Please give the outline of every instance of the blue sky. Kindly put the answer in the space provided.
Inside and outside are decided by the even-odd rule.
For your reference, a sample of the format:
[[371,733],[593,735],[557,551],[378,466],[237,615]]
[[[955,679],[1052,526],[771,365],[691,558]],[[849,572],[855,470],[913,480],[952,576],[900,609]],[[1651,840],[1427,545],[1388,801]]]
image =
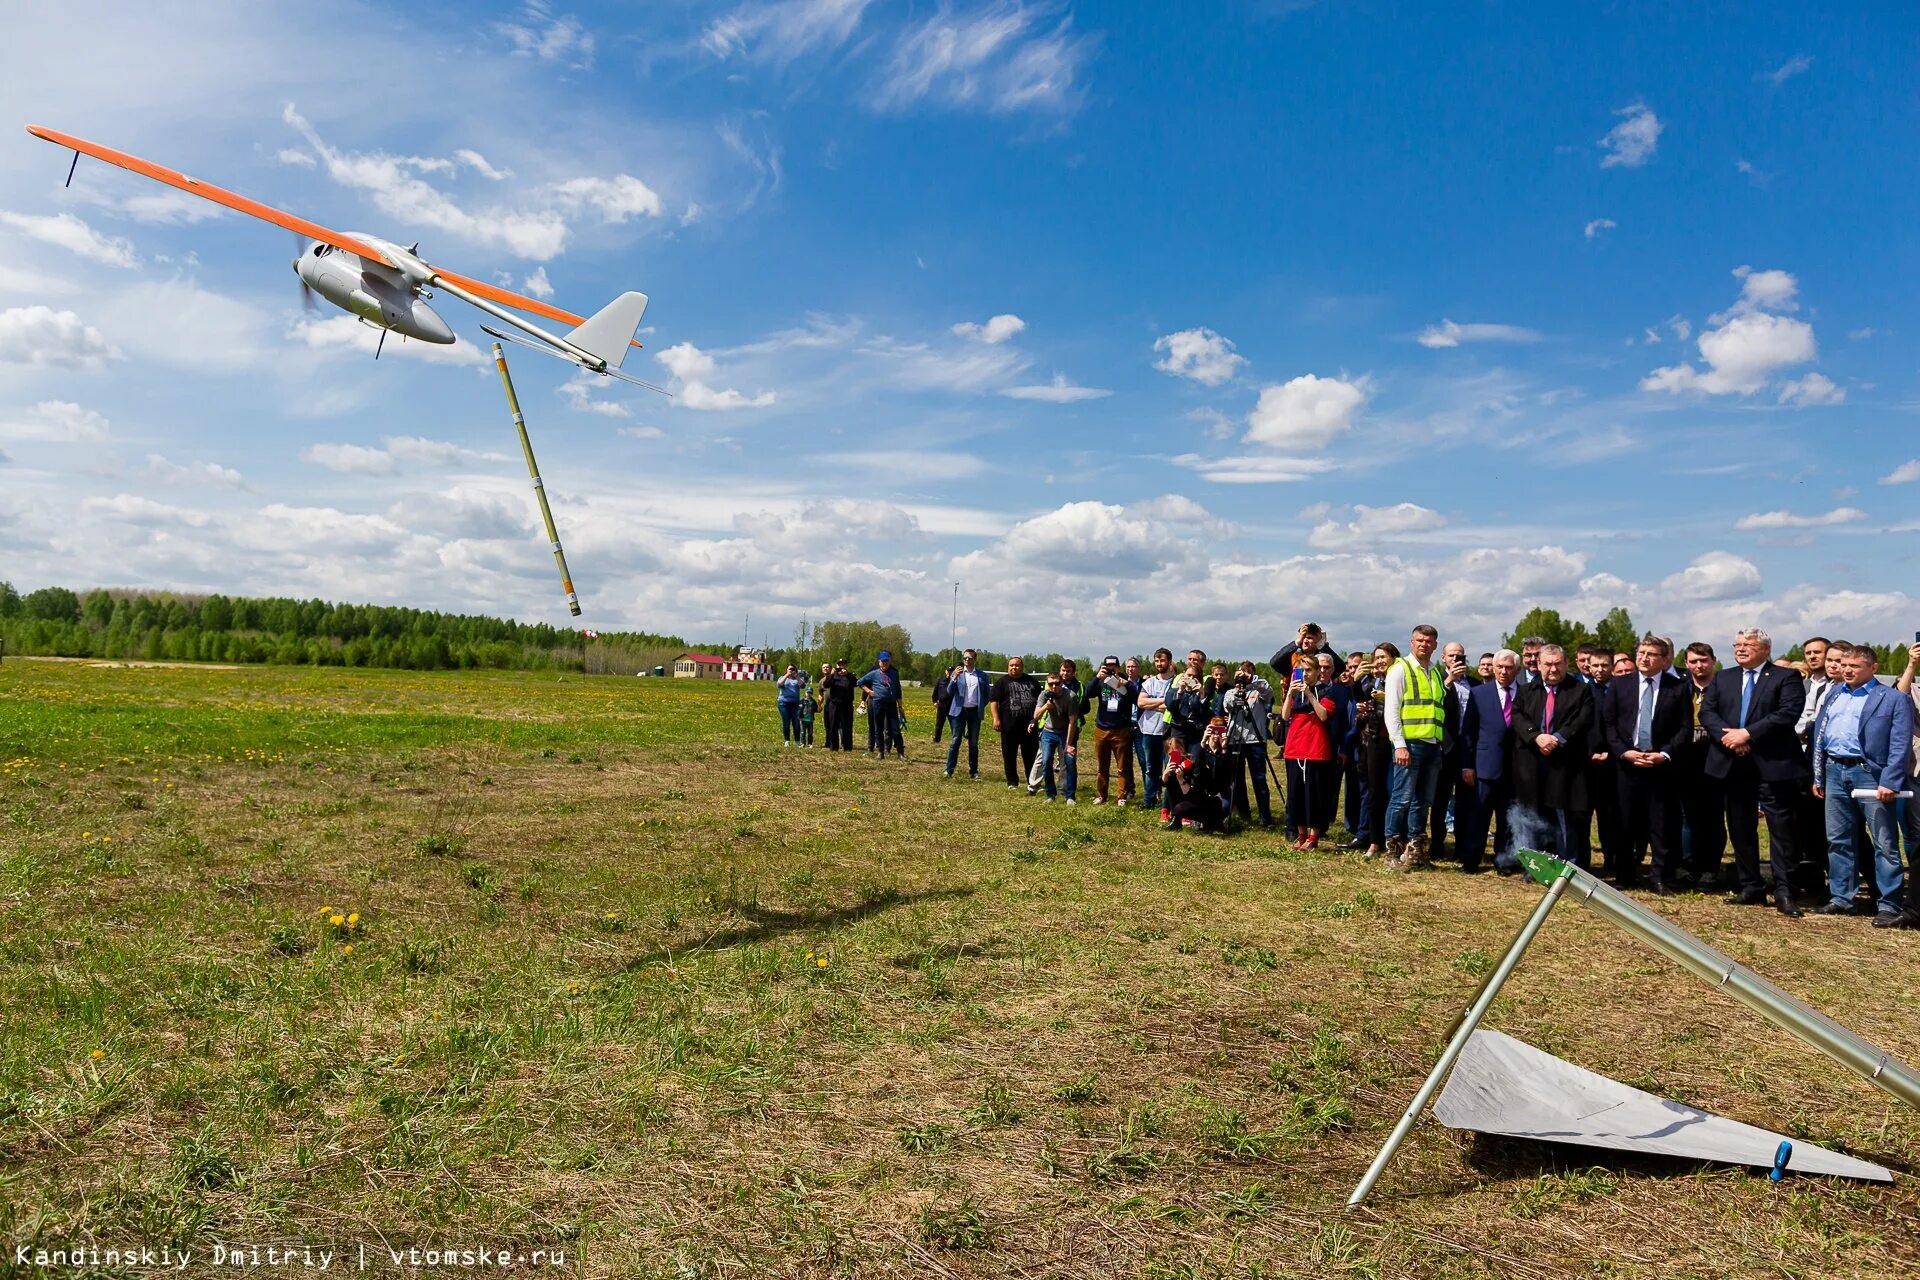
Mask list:
[[671,400],[516,352],[515,372],[587,613],[584,622],[700,635],[786,638],[802,616],[882,617],[944,644],[957,580],[963,635],[997,648],[1262,650],[1309,615],[1359,645],[1428,618],[1477,649],[1536,603],[1591,617],[1624,603],[1642,624],[1722,641],[1737,623],[1891,640],[1915,627],[1916,505],[1914,66],[1920,19],[1909,6],[1744,6],[1302,3],[1072,5],[834,0],[597,6],[556,2],[518,8],[205,5],[159,17],[146,6],[83,3],[17,16],[0,63],[0,538],[0,578],[324,596],[567,620],[473,311],[442,298],[462,347],[371,356],[373,333],[332,312],[303,316],[289,268],[292,237],[90,161],[65,191],[66,156],[17,129],[38,122],[135,152],[339,228],[421,243],[423,257],[591,311],[629,287],[653,297],[634,371],[676,390]]

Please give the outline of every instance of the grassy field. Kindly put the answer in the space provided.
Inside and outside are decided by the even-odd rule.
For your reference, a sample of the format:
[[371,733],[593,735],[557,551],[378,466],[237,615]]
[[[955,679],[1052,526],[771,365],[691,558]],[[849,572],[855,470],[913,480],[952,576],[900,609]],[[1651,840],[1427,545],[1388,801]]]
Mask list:
[[[1666,1163],[1622,1164],[1420,1127],[1365,1212],[1340,1208],[1465,1001],[1538,897],[1536,887],[1443,871],[1400,878],[1338,853],[1299,855],[1261,834],[1220,841],[1164,834],[1142,813],[1042,805],[992,783],[943,782],[917,721],[908,764],[781,750],[770,697],[738,686],[501,673],[432,675],[296,668],[138,669],[8,659],[0,675],[0,1274],[19,1274],[14,1247],[68,1243],[366,1245],[375,1271],[384,1246],[561,1246],[580,1275],[677,1277],[880,1275],[1601,1277],[1892,1276],[1920,1272],[1919,1117],[1576,909],[1560,909],[1488,1022],[1626,1082],[1883,1161],[1902,1175],[1891,1189]],[[1920,936],[1676,897],[1658,908],[1909,1062],[1920,1061]]]

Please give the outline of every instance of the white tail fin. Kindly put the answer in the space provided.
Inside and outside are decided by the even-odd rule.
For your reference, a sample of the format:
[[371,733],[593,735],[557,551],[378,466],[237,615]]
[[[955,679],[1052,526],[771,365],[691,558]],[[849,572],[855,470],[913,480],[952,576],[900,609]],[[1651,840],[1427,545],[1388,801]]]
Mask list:
[[612,368],[620,368],[650,299],[643,293],[627,291],[565,335],[568,342],[604,360]]

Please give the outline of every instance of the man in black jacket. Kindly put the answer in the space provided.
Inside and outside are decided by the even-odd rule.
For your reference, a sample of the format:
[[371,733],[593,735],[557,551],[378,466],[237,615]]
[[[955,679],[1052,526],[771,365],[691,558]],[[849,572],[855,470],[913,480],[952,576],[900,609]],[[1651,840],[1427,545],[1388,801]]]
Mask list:
[[1647,884],[1658,895],[1670,894],[1678,867],[1678,812],[1674,788],[1679,759],[1691,742],[1692,699],[1684,683],[1666,675],[1671,656],[1670,642],[1650,634],[1638,642],[1634,675],[1616,676],[1604,687],[1609,709],[1603,718],[1618,787],[1623,859],[1615,871],[1616,884],[1623,889],[1637,885],[1643,852],[1650,850],[1651,858]]
[[1773,902],[1783,914],[1794,917],[1804,914],[1793,900],[1792,873],[1796,860],[1793,836],[1793,806],[1808,769],[1795,731],[1806,698],[1803,681],[1796,672],[1770,663],[1771,642],[1767,632],[1751,627],[1735,633],[1734,650],[1735,666],[1717,673],[1701,701],[1701,721],[1710,741],[1707,773],[1725,782],[1726,828],[1733,851],[1738,887],[1730,901],[1742,905],[1765,905],[1769,895],[1759,867],[1758,813],[1765,814],[1769,835],[1769,869],[1773,877]]
[[1515,835],[1523,842],[1530,838],[1552,845],[1551,853],[1590,871],[1591,802],[1588,790],[1589,748],[1593,714],[1592,687],[1567,674],[1565,649],[1553,644],[1539,649],[1537,679],[1516,694],[1512,725],[1514,738],[1511,764],[1517,808],[1531,819]]
[[1472,690],[1479,682],[1468,665],[1465,645],[1450,641],[1442,650],[1442,668],[1445,692],[1444,729],[1440,772],[1429,814],[1429,836],[1430,856],[1438,858],[1445,844],[1450,824],[1454,833],[1456,854],[1464,845],[1464,835],[1473,824],[1469,809],[1476,799],[1473,788],[1462,786],[1461,771],[1470,766],[1470,757],[1465,751],[1461,729],[1464,712]]
[[854,716],[855,682],[844,658],[835,662],[830,673],[823,671],[820,684],[824,707],[827,747],[833,751],[852,751],[852,723]]

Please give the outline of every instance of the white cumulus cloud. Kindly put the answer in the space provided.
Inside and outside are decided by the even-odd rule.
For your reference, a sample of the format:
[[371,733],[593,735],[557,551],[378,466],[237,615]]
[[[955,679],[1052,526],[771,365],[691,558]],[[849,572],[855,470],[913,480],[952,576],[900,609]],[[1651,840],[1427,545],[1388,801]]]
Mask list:
[[1696,346],[1707,368],[1702,370],[1689,363],[1655,369],[1640,382],[1642,390],[1749,395],[1762,389],[1777,371],[1814,360],[1818,352],[1811,324],[1779,313],[1797,309],[1797,282],[1790,273],[1779,270],[1755,271],[1743,265],[1732,273],[1743,282],[1741,296],[1732,307],[1709,318],[1710,327],[1700,334]]
[[208,461],[195,461],[183,464],[176,463],[159,454],[148,454],[146,460],[148,473],[163,482],[186,484],[208,484],[237,489],[246,487],[244,480],[238,470]]
[[56,311],[44,304],[0,310],[0,360],[42,368],[60,368],[99,371],[122,354],[99,330],[85,323],[73,310]]
[[1783,383],[1779,393],[1779,403],[1804,407],[1839,404],[1844,402],[1847,392],[1824,375],[1817,372],[1811,372],[1800,378]]
[[1617,228],[1617,223],[1611,218],[1598,218],[1588,221],[1584,226],[1584,238],[1588,240],[1594,240],[1604,231]]
[[655,358],[669,371],[677,385],[677,403],[687,408],[704,411],[725,411],[768,407],[776,402],[776,392],[764,391],[750,396],[733,389],[717,389],[708,384],[717,373],[717,364],[713,357],[690,342],[682,342],[657,353]]
[[1664,125],[1644,102],[1636,102],[1615,112],[1621,119],[1597,144],[1605,152],[1601,161],[1601,167],[1640,167],[1653,157]]
[[1447,520],[1437,511],[1409,502],[1402,502],[1391,506],[1377,507],[1356,504],[1353,509],[1354,519],[1350,521],[1326,520],[1316,524],[1309,534],[1309,545],[1326,550],[1354,550],[1388,540],[1409,538],[1444,526]]
[[1305,374],[1281,384],[1264,387],[1248,419],[1247,441],[1294,453],[1320,451],[1350,428],[1367,395],[1366,379],[1354,380]]
[[1752,562],[1732,553],[1717,550],[1707,552],[1693,560],[1686,568],[1667,577],[1660,584],[1663,591],[1693,600],[1714,601],[1744,598],[1756,594],[1761,588],[1761,572]]
[[1154,348],[1161,356],[1153,366],[1158,370],[1173,376],[1185,378],[1210,387],[1218,386],[1230,380],[1248,361],[1236,352],[1234,342],[1205,326],[1178,331],[1155,340]]
[[1027,327],[1024,319],[1012,314],[1000,314],[992,317],[983,324],[971,322],[959,322],[950,327],[955,335],[979,341],[991,345],[997,345],[1010,339]]
[[1901,464],[1888,474],[1878,479],[1881,485],[1894,485],[1914,482],[1920,479],[1920,459],[1913,459]]
[[0,439],[69,443],[98,441],[107,438],[109,422],[102,414],[69,401],[47,400],[10,413],[0,413]]
[[134,268],[139,263],[132,242],[123,237],[107,236],[95,230],[81,219],[70,213],[41,216],[0,210],[0,223],[43,243],[64,249],[88,260],[119,268]]

